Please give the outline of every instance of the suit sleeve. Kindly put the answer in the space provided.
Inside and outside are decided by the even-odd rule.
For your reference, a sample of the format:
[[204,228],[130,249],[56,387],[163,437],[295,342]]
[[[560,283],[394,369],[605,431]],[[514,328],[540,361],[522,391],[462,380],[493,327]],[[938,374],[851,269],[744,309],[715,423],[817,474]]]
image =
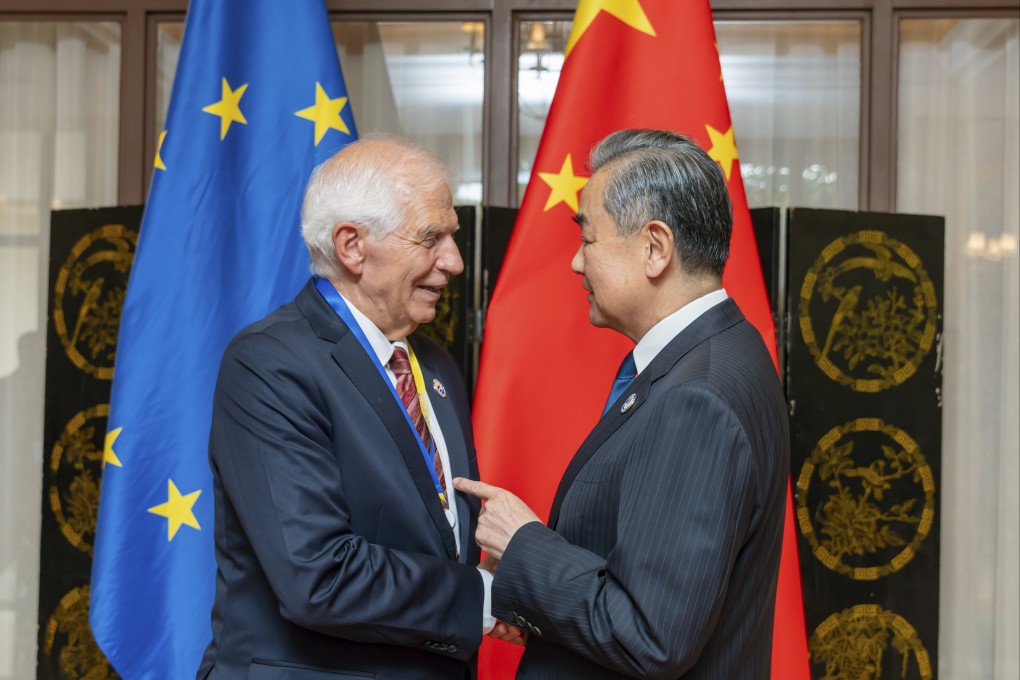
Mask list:
[[543,640],[561,645],[617,672],[648,678],[677,678],[693,666],[709,638],[724,600],[729,575],[744,538],[752,509],[752,474],[747,438],[735,415],[718,396],[702,388],[674,387],[650,405],[652,426],[637,436],[623,475],[615,545],[606,558],[571,544],[554,531],[534,521],[514,535],[498,567],[493,586],[493,613],[499,618],[521,616],[539,628]]
[[277,599],[281,616],[302,627],[350,640],[425,648],[461,659],[471,658],[480,643],[483,592],[481,577],[475,568],[433,555],[402,552],[371,543],[353,532],[332,437],[332,425],[310,369],[282,341],[264,334],[251,334],[234,341],[224,355],[214,399],[209,456],[231,505]]

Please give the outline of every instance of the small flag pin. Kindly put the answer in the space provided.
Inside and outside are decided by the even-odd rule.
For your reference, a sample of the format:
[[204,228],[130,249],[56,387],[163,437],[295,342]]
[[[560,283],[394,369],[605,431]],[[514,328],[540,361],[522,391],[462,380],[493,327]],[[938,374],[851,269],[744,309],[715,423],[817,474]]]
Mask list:
[[636,394],[631,394],[622,405],[620,410],[621,414],[627,412],[636,402]]
[[445,398],[447,394],[445,386],[437,379],[433,379],[432,385],[434,390],[440,397]]

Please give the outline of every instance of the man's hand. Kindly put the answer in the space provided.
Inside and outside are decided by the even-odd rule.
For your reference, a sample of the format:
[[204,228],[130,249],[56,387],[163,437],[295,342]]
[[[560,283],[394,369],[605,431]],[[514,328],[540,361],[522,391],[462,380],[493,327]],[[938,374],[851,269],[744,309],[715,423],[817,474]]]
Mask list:
[[488,635],[493,638],[513,644],[522,646],[526,644],[528,639],[528,634],[517,627],[504,622],[498,621],[494,629]]
[[540,521],[538,516],[520,499],[506,490],[477,481],[458,477],[452,481],[457,490],[477,497],[485,501],[479,516],[475,536],[476,542],[484,551],[500,560],[512,537],[520,527],[533,521]]
[[490,554],[486,554],[478,566],[479,568],[483,569],[495,575],[499,560]]

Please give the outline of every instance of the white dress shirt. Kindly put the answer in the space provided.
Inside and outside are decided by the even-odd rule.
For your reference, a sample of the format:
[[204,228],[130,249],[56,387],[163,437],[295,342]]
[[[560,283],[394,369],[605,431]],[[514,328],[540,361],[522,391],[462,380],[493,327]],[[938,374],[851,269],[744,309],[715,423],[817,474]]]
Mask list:
[[692,301],[677,311],[664,318],[649,330],[640,340],[634,348],[633,353],[636,368],[638,375],[646,368],[660,351],[691,323],[711,308],[727,299],[728,295],[724,289],[719,289]]
[[[454,534],[458,555],[461,550],[455,497],[456,491],[451,484],[450,464],[447,449],[440,424],[436,418],[427,392],[420,395],[426,404],[427,424],[440,457],[447,482],[448,507],[444,512]],[[384,367],[391,384],[396,388],[396,377],[388,364],[396,346],[407,351],[406,338],[391,343],[377,326],[345,297],[341,295],[380,362]],[[483,608],[483,633],[488,633],[494,628],[496,621],[491,614],[491,592],[492,576],[488,571],[478,568],[482,577],[484,593]]]

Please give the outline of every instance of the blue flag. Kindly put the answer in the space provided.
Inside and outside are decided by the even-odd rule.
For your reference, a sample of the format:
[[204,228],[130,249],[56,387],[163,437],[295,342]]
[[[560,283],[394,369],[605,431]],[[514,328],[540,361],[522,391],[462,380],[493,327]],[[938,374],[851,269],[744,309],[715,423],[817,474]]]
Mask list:
[[327,13],[322,1],[193,0],[190,5],[166,126],[160,135],[153,179],[122,314],[104,462],[92,578],[90,623],[96,640],[117,671],[126,678],[193,678],[211,636],[210,614],[215,584],[212,481],[207,452],[213,389],[222,352],[235,332],[293,297],[309,277],[308,254],[300,234],[300,208],[304,187],[312,168],[357,137]]

